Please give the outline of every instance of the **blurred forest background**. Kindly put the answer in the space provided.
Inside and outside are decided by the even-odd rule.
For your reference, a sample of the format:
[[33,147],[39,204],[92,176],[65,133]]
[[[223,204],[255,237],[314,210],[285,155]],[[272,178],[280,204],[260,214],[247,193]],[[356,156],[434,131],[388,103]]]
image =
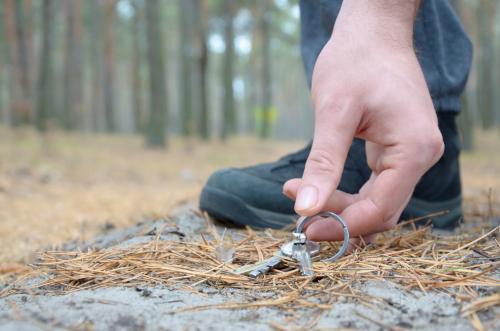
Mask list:
[[5,0],[1,9],[3,13],[1,61],[1,97],[2,121],[9,126],[28,124],[36,126],[41,131],[59,128],[92,132],[145,133],[149,145],[164,145],[169,135],[198,136],[202,139],[217,138],[225,139],[233,134],[257,134],[263,137],[309,137],[312,125],[305,125],[311,118],[307,87],[299,52],[299,11],[297,1],[237,0],[232,1],[210,0],[74,0]]
[[[299,47],[300,30],[298,0],[2,0],[0,34],[0,121],[7,127],[32,126],[43,132],[57,129],[143,135],[149,146],[166,146],[170,136],[195,137],[202,139],[226,139],[236,134],[255,135],[262,137],[309,139],[312,133],[312,112]],[[464,110],[461,123],[465,148],[472,148],[474,141],[472,127],[492,128],[500,124],[500,2],[495,0],[452,0],[475,45],[474,63],[464,100]]]

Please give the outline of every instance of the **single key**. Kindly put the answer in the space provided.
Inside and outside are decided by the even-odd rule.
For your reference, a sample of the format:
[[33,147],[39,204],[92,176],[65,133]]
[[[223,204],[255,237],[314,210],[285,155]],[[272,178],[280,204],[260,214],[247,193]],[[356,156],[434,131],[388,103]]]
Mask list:
[[[255,278],[269,271],[274,268],[278,267],[283,261],[283,257],[290,257],[295,259],[298,261],[300,260],[294,256],[294,241],[286,243],[282,245],[278,251],[271,257],[263,261],[254,264],[241,267],[235,270],[235,274],[246,274],[253,278]],[[306,250],[308,256],[315,255],[319,253],[319,244],[307,240],[303,246]]]
[[253,278],[255,278],[279,266],[283,261],[282,262],[283,255],[279,254],[278,254],[267,260],[260,266],[249,272],[248,275]]
[[253,278],[255,278],[260,275],[267,272],[272,269],[277,267],[281,264],[283,255],[280,249],[271,257],[262,261],[249,265],[244,266],[239,268],[234,271],[237,274],[246,274]]

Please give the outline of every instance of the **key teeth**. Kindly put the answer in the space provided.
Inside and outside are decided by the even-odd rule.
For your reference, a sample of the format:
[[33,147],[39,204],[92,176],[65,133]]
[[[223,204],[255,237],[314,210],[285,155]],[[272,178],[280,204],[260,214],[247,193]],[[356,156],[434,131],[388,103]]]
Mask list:
[[280,256],[274,256],[273,258],[268,260],[267,264],[263,264],[259,267],[249,272],[248,271],[248,276],[255,279],[259,276],[264,274],[277,267],[282,263],[282,260]]

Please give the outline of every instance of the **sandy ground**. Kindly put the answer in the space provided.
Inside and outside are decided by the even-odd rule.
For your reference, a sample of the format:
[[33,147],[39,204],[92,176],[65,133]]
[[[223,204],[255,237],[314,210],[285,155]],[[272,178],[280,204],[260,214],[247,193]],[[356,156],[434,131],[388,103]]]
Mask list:
[[[427,293],[406,290],[389,281],[371,281],[355,285],[373,299],[367,304],[362,304],[343,297],[328,310],[319,312],[314,310],[294,311],[269,308],[229,310],[212,308],[196,311],[175,312],[180,309],[231,302],[245,302],[272,297],[274,293],[250,292],[229,288],[217,289],[204,284],[188,291],[182,288],[168,288],[163,286],[134,288],[116,287],[74,292],[62,295],[52,295],[42,290],[0,298],[0,330],[197,330],[234,330],[309,329],[328,330],[343,329],[366,330],[399,329],[430,330],[473,330],[470,320],[460,315],[461,304],[444,292],[431,291]],[[83,249],[88,247],[105,248],[117,245],[123,247],[151,240],[153,236],[143,235],[151,229],[161,227],[163,220],[142,223],[126,229],[110,231],[86,243],[68,243],[65,248],[73,249],[77,246]],[[206,221],[192,211],[192,205],[178,208],[173,217],[180,231],[193,238],[204,230]],[[479,314],[486,330],[500,329],[500,306]],[[36,283],[41,279],[32,279],[30,283]]]
[[[86,244],[78,243],[79,247],[109,247],[113,245],[125,246],[152,239],[144,235],[146,228],[158,225],[151,220],[172,215],[184,233],[193,234],[202,231],[204,224],[201,218],[184,207],[172,213],[172,208],[184,201],[194,201],[207,176],[216,168],[247,165],[271,160],[298,147],[304,143],[263,143],[257,140],[237,139],[228,143],[193,144],[174,141],[168,151],[145,151],[139,139],[56,135],[41,143],[32,132],[8,133],[0,130],[0,286],[0,290],[9,284],[9,278],[1,275],[13,265],[14,269],[31,260],[34,251],[66,243],[63,247],[74,248],[76,244],[73,240],[88,240]],[[55,296],[43,291],[0,298],[0,330],[194,330],[227,329],[233,330],[302,329],[363,329],[472,330],[474,326],[469,319],[460,315],[462,304],[443,292],[409,292],[392,283],[378,281],[357,285],[361,290],[377,299],[369,304],[360,304],[345,298],[334,304],[331,309],[320,314],[316,311],[293,311],[270,308],[231,310],[209,309],[200,311],[174,312],[183,308],[227,302],[248,302],[249,297],[255,299],[272,297],[274,293],[247,293],[229,288],[221,290],[201,284],[194,292],[179,288],[154,287],[150,288],[107,288]],[[467,216],[487,215],[498,223],[500,211],[500,152],[498,131],[479,135],[477,151],[462,154],[465,209]],[[500,308],[496,307],[479,315],[485,330],[500,329]],[[134,225],[140,220],[147,220],[141,225]]]
[[31,261],[34,251],[51,247],[73,239],[90,239],[107,227],[125,228],[143,219],[167,216],[178,203],[196,200],[202,186],[210,174],[218,168],[244,166],[272,160],[303,146],[304,142],[266,142],[253,138],[237,137],[225,143],[216,141],[206,142],[171,139],[169,149],[145,150],[142,138],[137,136],[102,136],[81,134],[53,133],[43,139],[31,130],[8,131],[0,127],[0,274],[3,265]]
[[[307,326],[307,317],[294,321],[296,314],[271,308],[231,310],[210,309],[194,312],[172,313],[175,309],[193,305],[217,304],[230,301],[241,301],[246,299],[246,295],[235,291],[217,291],[213,293],[207,288],[201,288],[199,293],[191,293],[165,288],[145,288],[140,290],[131,288],[108,288],[92,291],[83,291],[61,296],[35,297],[19,295],[0,301],[0,330],[61,330],[72,329],[117,330],[269,330],[279,325],[285,329],[293,329]],[[430,326],[435,330],[472,330],[469,321],[459,315],[459,305],[444,293],[407,293],[388,282],[369,282],[362,287],[367,293],[391,303],[386,305],[376,304],[371,307],[361,306],[347,301],[337,304],[321,316],[315,325],[315,329],[338,329],[347,328],[359,330],[377,330],[385,328],[409,328],[428,331]],[[491,329],[500,327],[500,323],[496,323]],[[308,312],[297,312],[302,316]]]
[[[255,138],[241,137],[233,138],[226,143],[216,142],[185,141],[178,139],[172,139],[168,150],[145,150],[141,137],[87,135],[79,133],[71,134],[56,132],[42,138],[31,130],[8,130],[0,128],[0,275],[3,268],[17,267],[12,265],[21,262],[29,262],[37,250],[52,247],[73,239],[90,239],[107,227],[126,228],[142,219],[166,217],[178,203],[196,200],[200,190],[209,175],[218,168],[237,167],[272,161],[303,146],[304,142],[263,141]],[[500,131],[478,133],[476,148],[473,153],[463,153],[461,159],[465,201],[469,202],[467,206],[471,214],[500,213]],[[491,199],[490,210],[484,210],[484,205],[475,202]]]

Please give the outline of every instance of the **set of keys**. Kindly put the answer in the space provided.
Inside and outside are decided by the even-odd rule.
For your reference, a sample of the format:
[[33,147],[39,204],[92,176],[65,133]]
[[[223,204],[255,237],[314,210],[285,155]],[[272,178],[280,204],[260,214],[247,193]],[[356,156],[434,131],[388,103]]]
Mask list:
[[338,215],[332,212],[324,212],[311,217],[302,217],[298,220],[296,228],[292,234],[293,240],[282,245],[278,251],[271,257],[265,260],[252,265],[244,266],[235,270],[235,274],[244,274],[249,276],[255,278],[281,265],[286,257],[296,260],[303,276],[314,276],[312,262],[314,257],[320,253],[320,244],[308,240],[303,232],[306,225],[311,221],[315,220],[319,217],[332,219],[338,222],[342,225],[343,233],[343,243],[339,251],[333,256],[321,261],[328,262],[332,262],[338,259],[344,255],[348,248],[349,240],[349,233],[346,222]]

